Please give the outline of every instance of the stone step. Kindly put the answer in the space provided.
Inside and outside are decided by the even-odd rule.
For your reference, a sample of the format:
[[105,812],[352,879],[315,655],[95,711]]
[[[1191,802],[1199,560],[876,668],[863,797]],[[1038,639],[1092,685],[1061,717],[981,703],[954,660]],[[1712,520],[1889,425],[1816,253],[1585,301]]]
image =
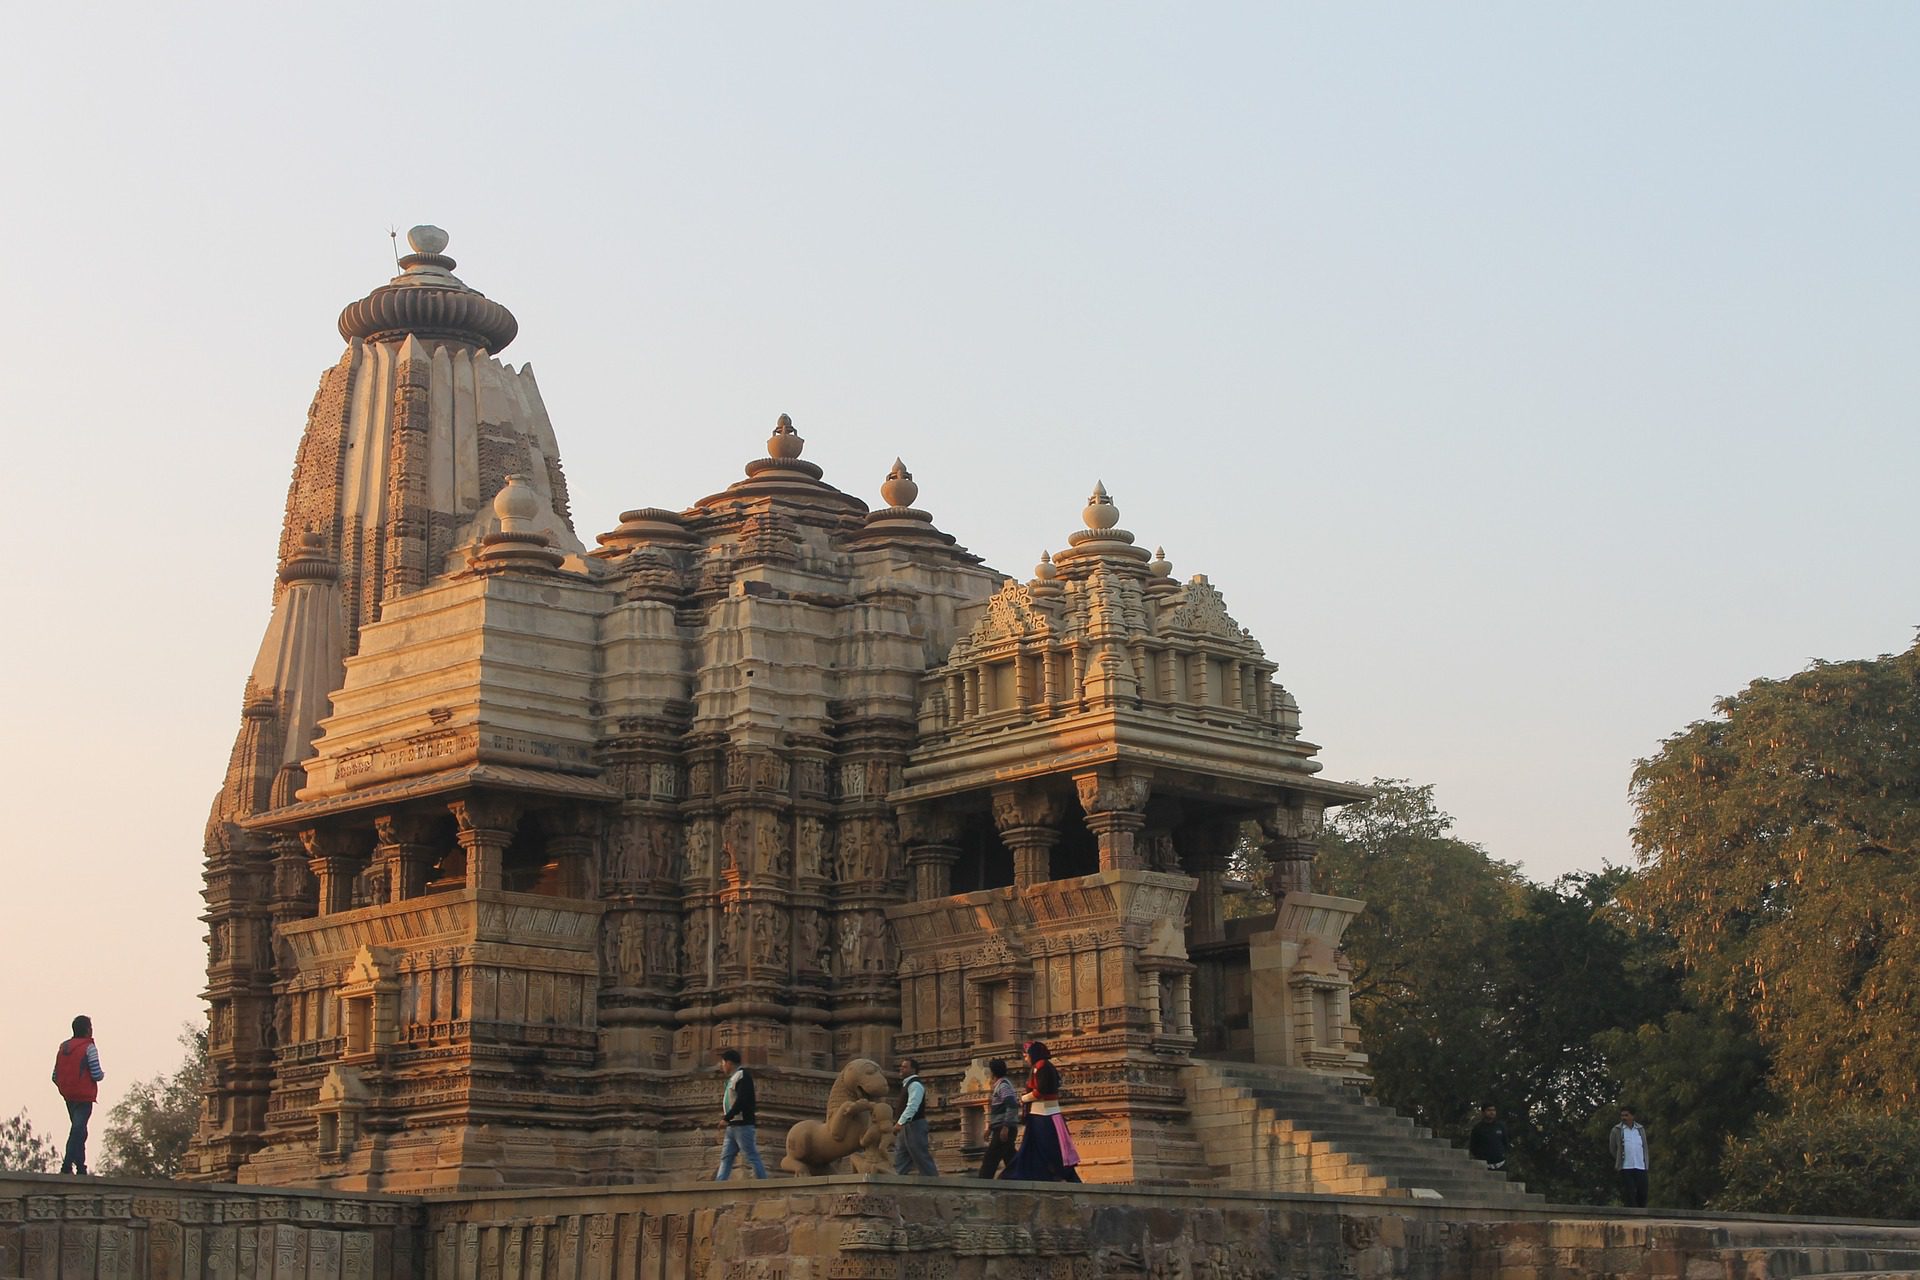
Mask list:
[[1309,1177],[1317,1190],[1406,1197],[1418,1189],[1447,1198],[1496,1203],[1544,1203],[1544,1198],[1488,1169],[1455,1146],[1349,1088],[1305,1072],[1243,1064],[1199,1063],[1186,1077],[1194,1129],[1206,1149],[1208,1164],[1225,1171],[1227,1185],[1259,1187],[1276,1178]]

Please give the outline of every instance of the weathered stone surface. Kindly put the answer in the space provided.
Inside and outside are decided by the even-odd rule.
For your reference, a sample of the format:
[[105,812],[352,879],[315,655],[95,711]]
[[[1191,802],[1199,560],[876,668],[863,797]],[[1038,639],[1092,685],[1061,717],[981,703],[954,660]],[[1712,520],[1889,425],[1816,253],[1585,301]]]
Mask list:
[[[1402,1189],[1365,1160],[1310,1162],[1310,1133],[1270,1159],[1215,1158],[1206,1129],[1234,1099],[1194,1097],[1184,1072],[1195,1058],[1252,1059],[1350,1081],[1365,1079],[1339,934],[1361,905],[1312,893],[1312,853],[1323,812],[1367,793],[1323,778],[1276,667],[1203,574],[1182,581],[1122,527],[1111,494],[1097,484],[1076,529],[1024,584],[986,568],[918,508],[914,476],[895,458],[876,509],[827,483],[785,415],[739,481],[682,509],[635,507],[589,551],[577,536],[556,438],[531,373],[495,359],[517,322],[453,275],[443,232],[424,227],[399,276],[341,315],[348,351],[321,379],[288,491],[272,620],[244,688],[241,726],[205,839],[210,1081],[192,1159],[195,1176],[253,1183],[415,1191],[624,1184],[709,1170],[716,1159],[714,1052],[737,1046],[757,1073],[763,1144],[822,1112],[836,1072],[853,1060],[915,1057],[931,1091],[934,1152],[948,1172],[974,1164],[983,1144],[984,1062],[1044,1038],[1066,1078],[1064,1101],[1086,1181],[1206,1182],[1227,1166],[1241,1182],[1387,1194]],[[1280,908],[1272,919],[1228,927],[1226,857],[1253,823]],[[589,1274],[619,1234],[461,1238],[476,1267],[532,1251]],[[259,1244],[331,1274],[349,1261],[272,1233]],[[852,1167],[884,1167],[884,1151],[865,1144]],[[687,1257],[715,1246],[694,1231]]]

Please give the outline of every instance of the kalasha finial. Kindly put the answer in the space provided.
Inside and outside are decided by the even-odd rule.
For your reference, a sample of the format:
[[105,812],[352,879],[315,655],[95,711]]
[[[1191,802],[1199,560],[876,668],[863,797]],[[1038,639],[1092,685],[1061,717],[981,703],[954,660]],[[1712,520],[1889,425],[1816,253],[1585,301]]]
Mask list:
[[409,244],[415,253],[431,255],[443,254],[449,242],[448,233],[439,227],[429,224],[413,226],[408,233]]
[[766,444],[769,457],[779,460],[792,460],[800,457],[805,441],[796,431],[789,415],[784,413],[779,416],[773,433]]
[[1059,582],[1059,571],[1053,562],[1051,552],[1043,550],[1039,563],[1035,566],[1033,579],[1029,582],[1029,590],[1034,596],[1044,598],[1058,596],[1064,594],[1064,589]]
[[912,476],[900,459],[896,457],[891,469],[880,487],[881,497],[889,508],[909,508],[918,497],[919,489]]
[[279,578],[285,582],[308,580],[331,580],[337,578],[337,568],[327,553],[325,537],[320,530],[310,525],[300,533],[298,547],[292,550],[279,569]]
[[1083,521],[1090,530],[1105,531],[1116,526],[1121,515],[1105,488],[1103,482],[1097,481],[1083,513]]
[[502,531],[513,534],[532,532],[534,528],[533,521],[540,507],[540,499],[528,482],[528,477],[523,474],[508,475],[504,485],[494,498],[493,507]]
[[1172,567],[1165,554],[1164,548],[1156,546],[1154,555],[1154,559],[1148,563],[1147,568],[1153,576],[1163,578],[1170,576]]
[[473,563],[483,569],[512,568],[555,569],[564,561],[564,554],[553,547],[551,538],[537,527],[535,520],[544,502],[522,473],[507,476],[504,485],[495,496],[492,505],[501,527],[485,535]]

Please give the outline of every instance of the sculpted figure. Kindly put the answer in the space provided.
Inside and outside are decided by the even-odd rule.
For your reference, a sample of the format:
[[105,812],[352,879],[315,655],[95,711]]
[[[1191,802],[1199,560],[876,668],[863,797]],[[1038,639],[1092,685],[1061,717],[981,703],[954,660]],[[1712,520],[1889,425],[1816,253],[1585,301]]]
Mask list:
[[893,1110],[887,1102],[879,1102],[873,1106],[866,1134],[861,1140],[860,1149],[851,1158],[855,1171],[863,1174],[892,1172],[893,1151],[897,1136],[893,1123]]
[[[891,1138],[892,1112],[884,1100],[888,1092],[888,1081],[879,1065],[868,1059],[855,1059],[839,1073],[829,1093],[826,1120],[803,1120],[790,1128],[781,1168],[800,1176],[822,1176],[830,1173],[835,1162],[868,1148],[873,1130],[880,1130],[879,1144]],[[861,1166],[862,1172],[874,1171]],[[858,1166],[863,1157],[855,1157]]]

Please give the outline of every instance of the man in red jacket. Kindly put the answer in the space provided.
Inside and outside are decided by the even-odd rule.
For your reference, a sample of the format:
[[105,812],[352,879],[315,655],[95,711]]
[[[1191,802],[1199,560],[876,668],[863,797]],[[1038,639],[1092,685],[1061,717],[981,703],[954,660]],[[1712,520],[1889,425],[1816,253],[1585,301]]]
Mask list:
[[104,1077],[89,1017],[82,1015],[74,1018],[72,1024],[73,1037],[61,1044],[57,1053],[52,1078],[66,1102],[71,1124],[61,1170],[62,1174],[86,1175],[86,1146],[90,1116],[98,1094],[98,1084]]

